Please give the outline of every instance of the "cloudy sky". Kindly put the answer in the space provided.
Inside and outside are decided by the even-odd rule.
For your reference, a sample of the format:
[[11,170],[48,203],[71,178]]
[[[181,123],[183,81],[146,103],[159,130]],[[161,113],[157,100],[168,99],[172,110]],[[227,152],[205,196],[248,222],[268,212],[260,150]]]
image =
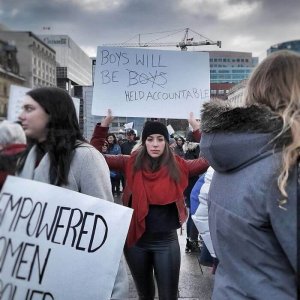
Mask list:
[[[126,41],[137,42],[139,33],[142,42],[153,41],[163,43],[177,43],[183,38],[185,28],[193,29],[188,36],[196,41],[204,40],[199,34],[214,41],[221,40],[223,45],[221,49],[216,46],[205,46],[189,48],[190,51],[202,50],[226,50],[252,52],[254,56],[265,57],[267,49],[272,45],[285,41],[300,39],[300,0],[294,0],[45,0],[0,0],[0,22],[13,30],[20,30],[31,31],[37,34],[68,34],[89,56],[95,56],[97,46],[105,44],[118,44]],[[43,27],[50,27],[50,30],[43,30]],[[169,46],[168,50],[177,49]]]

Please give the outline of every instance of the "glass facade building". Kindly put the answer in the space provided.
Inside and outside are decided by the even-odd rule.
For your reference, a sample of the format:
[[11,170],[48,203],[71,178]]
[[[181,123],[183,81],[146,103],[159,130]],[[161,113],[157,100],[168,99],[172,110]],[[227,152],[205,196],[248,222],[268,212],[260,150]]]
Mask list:
[[224,51],[205,51],[209,53],[210,61],[210,83],[237,83],[243,80],[248,78],[253,69],[258,63],[258,57],[252,57],[252,53],[246,52]]
[[92,60],[69,36],[65,35],[39,35],[39,37],[44,43],[48,45],[56,51],[56,60],[57,86],[67,90],[72,96],[74,93],[74,86],[78,85],[83,86],[88,86],[92,85]]
[[271,54],[272,53],[277,51],[287,49],[285,50],[290,50],[298,52],[300,52],[300,40],[292,40],[294,41],[281,42],[283,43],[276,44],[271,46],[267,51],[267,55]]

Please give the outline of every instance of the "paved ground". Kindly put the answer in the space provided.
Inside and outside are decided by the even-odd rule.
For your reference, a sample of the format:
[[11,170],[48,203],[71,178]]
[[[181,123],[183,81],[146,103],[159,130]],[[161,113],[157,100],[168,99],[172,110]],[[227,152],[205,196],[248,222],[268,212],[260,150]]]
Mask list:
[[[185,248],[186,237],[185,224],[182,232],[178,229],[178,233],[181,250],[181,266],[179,288],[179,300],[210,300],[212,292],[213,284],[213,276],[211,273],[212,268],[202,267],[203,274],[200,268],[195,254],[186,254],[184,250]],[[128,268],[128,272],[130,281],[130,287],[129,300],[138,300],[137,294],[133,280]],[[120,202],[117,199],[116,202]]]

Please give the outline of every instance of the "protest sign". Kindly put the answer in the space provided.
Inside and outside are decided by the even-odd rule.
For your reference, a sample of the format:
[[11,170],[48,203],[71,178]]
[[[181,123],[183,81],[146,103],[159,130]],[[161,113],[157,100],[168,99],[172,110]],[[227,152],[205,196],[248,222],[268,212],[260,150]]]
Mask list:
[[[22,104],[26,93],[32,89],[28,88],[14,85],[10,85],[10,92],[8,104],[7,120],[14,122],[17,121],[19,116],[22,111]],[[81,99],[72,97],[72,98],[76,111],[78,121],[79,119],[80,100]]]
[[83,300],[98,299],[105,300],[110,299],[132,213],[131,209],[111,202],[40,182],[9,176],[2,189],[0,197],[0,300],[12,299],[17,300],[53,300],[78,299]]
[[172,126],[169,124],[168,126],[167,124],[167,128],[169,135],[171,135],[175,133],[175,132]]
[[190,112],[198,111],[203,103],[209,100],[210,96],[210,77],[209,54],[204,52],[171,51],[134,48],[108,47],[98,47],[97,52],[94,87],[93,91],[92,114],[102,116],[107,114],[107,109],[110,108],[115,116],[140,117],[173,118],[186,119]]
[[13,85],[10,86],[10,91],[8,103],[7,118],[8,120],[12,122],[17,121],[20,114],[22,110],[22,103],[24,99],[25,94],[30,90],[29,88]]

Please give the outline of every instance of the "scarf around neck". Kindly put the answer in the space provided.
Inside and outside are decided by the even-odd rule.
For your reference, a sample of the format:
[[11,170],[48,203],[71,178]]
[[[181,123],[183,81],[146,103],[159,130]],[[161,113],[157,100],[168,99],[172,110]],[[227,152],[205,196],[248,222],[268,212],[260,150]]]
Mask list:
[[129,247],[135,244],[145,231],[145,219],[149,210],[149,205],[166,205],[183,199],[183,192],[188,184],[188,170],[182,159],[176,157],[176,162],[178,165],[181,175],[180,181],[178,183],[173,180],[170,175],[167,166],[163,166],[158,170],[153,172],[149,170],[142,170],[134,171],[132,170],[137,155],[132,155],[129,160],[128,166],[131,170],[125,173],[132,175],[127,177],[127,184],[132,193],[132,202],[131,206],[134,210],[127,238],[127,243]]

